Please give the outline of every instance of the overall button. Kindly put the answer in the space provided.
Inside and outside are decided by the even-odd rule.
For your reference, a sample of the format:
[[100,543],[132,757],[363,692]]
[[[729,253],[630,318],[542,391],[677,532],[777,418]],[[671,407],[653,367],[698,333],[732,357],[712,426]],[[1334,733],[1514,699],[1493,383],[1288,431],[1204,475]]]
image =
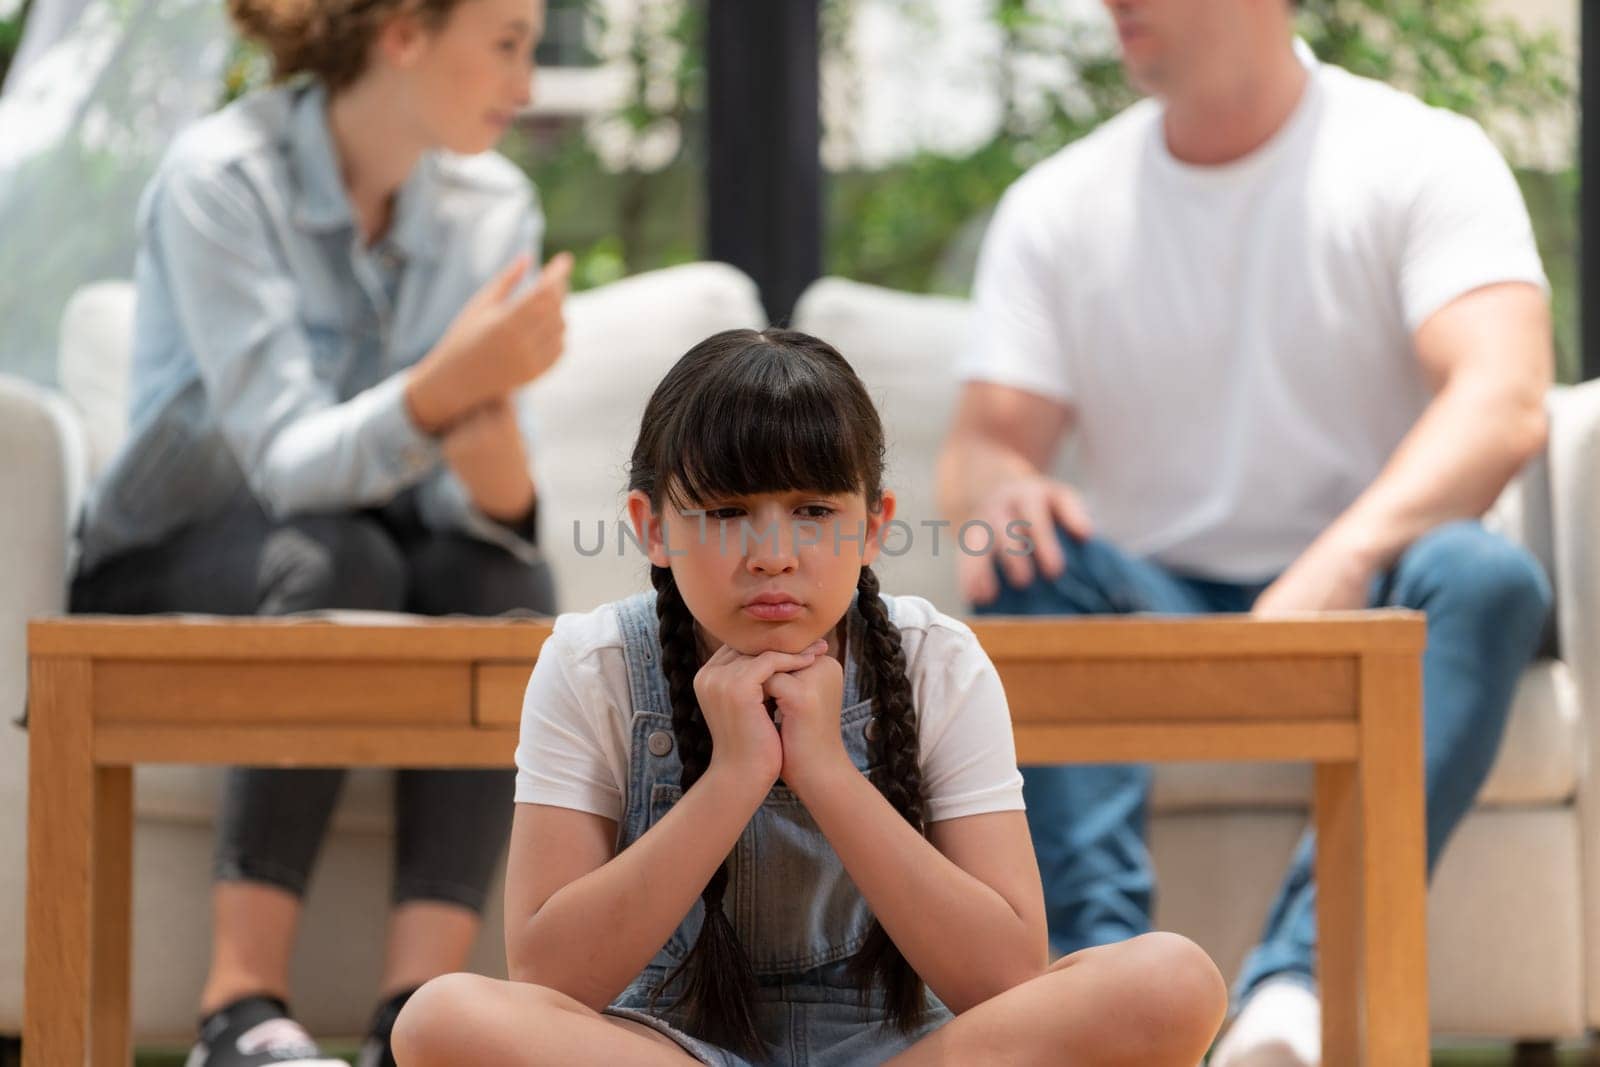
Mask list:
[[880,729],[878,721],[875,716],[867,722],[864,731],[864,737],[869,742],[876,742],[880,734]]
[[674,741],[672,735],[664,731],[655,731],[649,736],[647,744],[649,750],[654,756],[663,757],[669,754],[672,750]]

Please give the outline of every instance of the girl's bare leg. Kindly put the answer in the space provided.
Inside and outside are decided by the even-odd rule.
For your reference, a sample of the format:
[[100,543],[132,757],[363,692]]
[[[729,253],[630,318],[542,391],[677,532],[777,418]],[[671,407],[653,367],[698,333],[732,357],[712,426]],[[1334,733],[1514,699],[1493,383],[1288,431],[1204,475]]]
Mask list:
[[1020,1067],[1037,1064],[1064,1067],[1196,1067],[1221,1024],[1227,1008],[1227,988],[1215,966],[1202,950],[1179,935],[1156,933],[1117,944],[1088,949],[1059,960],[1046,973],[970,1009],[889,1062],[895,1067],[984,1063],[996,1067]]
[[674,1067],[699,1063],[672,1040],[638,1023],[603,1015],[558,991],[540,986],[459,973],[442,976],[427,983],[409,1001],[398,1016],[391,1040],[399,1067],[453,1067],[462,1063],[487,1067],[567,1067],[584,1064]]

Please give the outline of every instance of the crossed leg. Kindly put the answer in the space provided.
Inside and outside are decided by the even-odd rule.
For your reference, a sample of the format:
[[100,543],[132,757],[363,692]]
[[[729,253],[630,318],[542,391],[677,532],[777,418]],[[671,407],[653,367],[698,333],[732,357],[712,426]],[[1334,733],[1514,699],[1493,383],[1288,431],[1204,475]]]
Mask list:
[[1227,1008],[1227,988],[1215,965],[1200,948],[1179,935],[1154,932],[1119,943],[1085,949],[1058,960],[1047,972],[966,1011],[889,1062],[894,1067],[979,1063],[1001,1067],[1197,1067],[1222,1022]]
[[[889,1062],[894,1067],[981,1063],[998,1067],[1196,1067],[1220,1025],[1227,1006],[1227,991],[1219,972],[1202,950],[1181,936],[1157,932],[1114,945],[1090,948],[1061,959],[1046,972],[963,1013]],[[457,973],[430,982],[411,999],[398,1020],[392,1040],[400,1067],[419,1067],[463,1063],[533,1067],[587,1063],[670,1067],[698,1062],[669,1038],[637,1023],[606,1016],[557,991],[535,985]]]
[[699,1062],[668,1037],[632,1021],[604,1015],[559,991],[526,982],[505,981],[459,972],[430,981],[411,998],[397,1020],[391,1039],[397,1062],[405,1067],[430,1067],[463,1063],[532,1067],[589,1063],[638,1065],[642,1067],[678,1067]]

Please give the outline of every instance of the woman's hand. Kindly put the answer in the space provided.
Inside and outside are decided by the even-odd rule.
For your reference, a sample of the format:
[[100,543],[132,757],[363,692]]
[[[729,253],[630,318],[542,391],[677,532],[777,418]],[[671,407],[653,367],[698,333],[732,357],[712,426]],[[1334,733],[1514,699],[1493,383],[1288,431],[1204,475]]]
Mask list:
[[407,408],[414,424],[425,433],[441,433],[475,409],[542,375],[560,356],[564,342],[563,306],[573,259],[565,252],[552,259],[532,286],[519,295],[513,292],[529,268],[529,259],[523,255],[473,295],[432,350],[410,372],[406,390]]
[[514,407],[507,398],[501,397],[480,406],[457,423],[444,437],[442,447],[446,461],[465,487],[479,511],[501,523],[516,524],[527,516],[533,505],[536,493]]
[[791,672],[775,674],[766,681],[765,693],[774,699],[780,714],[782,753],[781,775],[786,784],[802,796],[811,785],[830,770],[854,769],[843,743],[840,722],[843,688],[843,669],[838,660],[828,655],[819,655],[810,666]]
[[711,656],[695,676],[694,689],[713,741],[712,763],[761,782],[763,789],[771,789],[784,765],[784,746],[765,706],[766,688],[773,678],[810,668],[825,651],[826,642],[820,639],[798,654],[769,651],[750,657],[724,645]]

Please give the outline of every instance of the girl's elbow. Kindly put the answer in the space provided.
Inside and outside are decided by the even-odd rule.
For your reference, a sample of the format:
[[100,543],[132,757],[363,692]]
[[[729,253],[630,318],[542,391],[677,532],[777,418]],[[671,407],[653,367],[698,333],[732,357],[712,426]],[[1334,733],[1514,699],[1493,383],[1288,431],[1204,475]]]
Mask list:
[[538,984],[538,975],[539,971],[537,947],[529,936],[530,931],[523,926],[518,928],[516,933],[508,935],[505,941],[508,979],[517,982]]
[[508,960],[507,975],[508,979],[514,982],[528,984],[538,984],[536,977],[537,972],[535,967],[508,954]]
[[558,992],[598,1012],[608,1007],[615,994],[599,988],[583,974],[528,952],[513,957],[508,951],[507,964],[507,975],[512,982],[538,986]]
[[1049,969],[1046,955],[1034,960],[1031,953],[1011,959],[999,961],[982,973],[969,973],[966,981],[958,987],[938,991],[941,1000],[953,1013],[958,1015],[1039,977]]
[[507,960],[507,974],[509,979],[515,982],[547,986],[554,988],[560,984],[557,978],[558,969],[551,966],[549,960],[533,946],[523,945],[514,949],[508,945]]

